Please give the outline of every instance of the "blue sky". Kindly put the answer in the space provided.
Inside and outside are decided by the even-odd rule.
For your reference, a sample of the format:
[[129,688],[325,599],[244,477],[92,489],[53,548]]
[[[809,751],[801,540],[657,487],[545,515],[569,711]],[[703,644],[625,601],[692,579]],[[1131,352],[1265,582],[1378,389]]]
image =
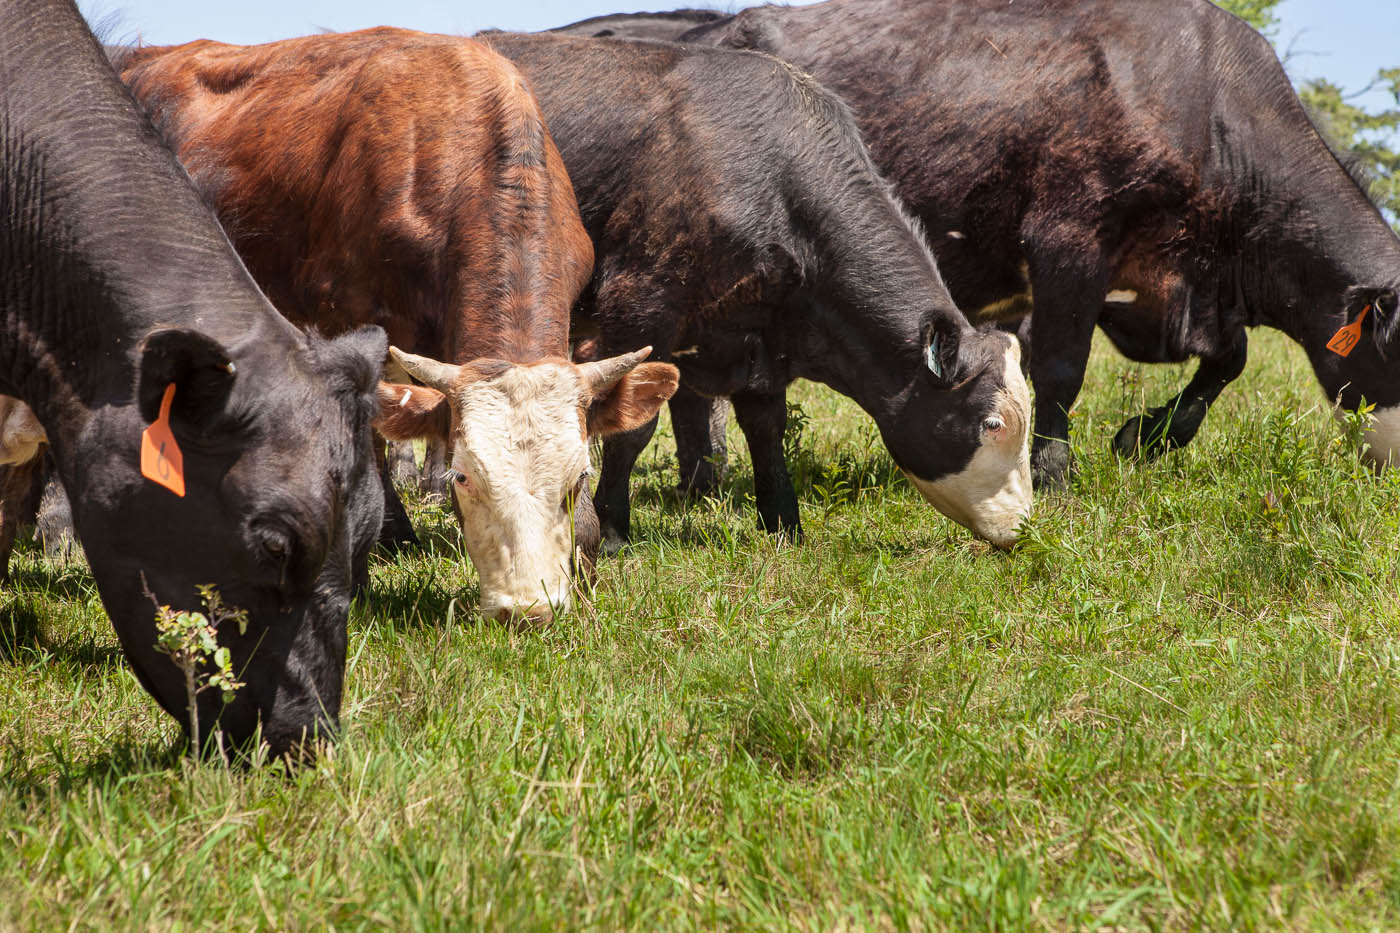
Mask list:
[[[668,9],[687,5],[738,8],[747,3],[707,3],[703,0],[519,0],[510,3],[476,0],[78,0],[83,10],[95,23],[115,16],[111,39],[141,38],[148,43],[167,44],[205,37],[240,43],[262,42],[324,29],[345,30],[383,24],[462,34],[492,27],[523,30],[543,29],[593,15],[635,9]],[[1283,0],[1278,9],[1282,22],[1276,33],[1276,44],[1286,55],[1290,73],[1296,78],[1327,77],[1351,91],[1363,87],[1380,67],[1400,67],[1400,0]],[[1375,93],[1364,100],[1373,109],[1395,102]]]

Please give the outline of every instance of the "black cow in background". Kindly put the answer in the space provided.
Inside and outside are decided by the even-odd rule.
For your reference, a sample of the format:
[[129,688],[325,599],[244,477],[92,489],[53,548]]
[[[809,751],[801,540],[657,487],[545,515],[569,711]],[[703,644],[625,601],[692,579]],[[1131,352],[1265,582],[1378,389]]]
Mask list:
[[[156,648],[155,599],[179,607],[198,608],[197,585],[214,583],[225,603],[248,611],[247,629],[223,625],[219,634],[245,684],[224,709],[218,691],[206,691],[197,702],[203,729],[218,721],[228,739],[241,746],[258,732],[274,754],[300,753],[336,730],[345,662],[347,608],[355,576],[367,575],[367,555],[382,518],[382,499],[369,444],[375,388],[387,341],[377,326],[330,341],[307,337],[278,315],[257,288],[180,165],[123,88],[71,0],[0,0],[0,391],[28,403],[45,431],[104,605],[140,682],[174,718],[188,725],[183,673]],[[159,419],[183,455],[182,469],[158,458],[142,469],[142,433]]]
[[[1128,358],[1144,362],[1201,361],[1182,394],[1125,425],[1114,441],[1121,453],[1187,444],[1220,391],[1244,369],[1247,326],[1275,326],[1302,344],[1328,397],[1353,410],[1363,399],[1378,406],[1368,441],[1377,464],[1400,456],[1400,335],[1400,241],[1312,126],[1268,42],[1244,22],[1203,0],[831,0],[804,7],[764,6],[717,19],[709,10],[602,17],[563,28],[571,33],[662,35],[670,22],[679,41],[765,51],[791,61],[842,95],[856,114],[876,162],[924,225],[955,301],[970,314],[1015,325],[1031,308],[1029,370],[1037,393],[1032,462],[1039,481],[1062,485],[1069,469],[1068,412],[1080,388],[1096,323]],[[1364,317],[1360,343],[1334,342],[1340,329]],[[705,429],[698,419],[676,431]]]
[[[823,382],[855,400],[874,419],[893,458],[918,490],[942,512],[1000,547],[1011,545],[1032,503],[1028,459],[1029,399],[1014,339],[993,329],[975,330],[953,304],[922,235],[872,166],[847,107],[810,78],[769,56],[643,42],[497,33],[480,36],[523,71],[538,99],[571,177],[585,226],[595,243],[595,271],[575,310],[574,336],[596,335],[604,356],[646,345],[681,369],[682,384],[707,396],[729,396],[753,457],[757,506],[764,529],[797,533],[798,502],[783,459],[786,386],[798,377]],[[629,532],[628,478],[655,425],[606,439],[596,502],[605,537],[616,543]]]

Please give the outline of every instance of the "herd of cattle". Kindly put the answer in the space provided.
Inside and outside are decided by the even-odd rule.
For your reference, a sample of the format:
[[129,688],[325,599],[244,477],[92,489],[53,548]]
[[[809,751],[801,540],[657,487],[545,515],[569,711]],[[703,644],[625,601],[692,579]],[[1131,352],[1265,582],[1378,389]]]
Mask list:
[[[349,603],[377,538],[404,532],[379,438],[446,443],[452,498],[488,617],[546,622],[568,605],[575,578],[629,534],[629,474],[669,399],[685,486],[712,485],[728,399],[750,450],[761,527],[798,536],[797,498],[783,459],[786,385],[801,377],[852,397],[874,420],[894,461],[936,509],[999,547],[1013,545],[1036,485],[1064,485],[1069,469],[1068,424],[1096,324],[1132,360],[1201,362],[1179,396],[1125,424],[1114,447],[1150,455],[1190,441],[1214,399],[1245,366],[1247,326],[1273,325],[1301,343],[1338,411],[1376,404],[1367,454],[1381,465],[1400,454],[1400,384],[1389,361],[1399,332],[1400,240],[1310,123],[1267,42],[1206,0],[827,0],[810,6],[607,16],[541,34],[455,38],[384,28],[241,47],[203,40],[176,47],[101,47],[70,0],[0,0],[0,393],[0,574],[51,461],[105,606],[143,686],[185,722],[183,675],[155,649],[153,600],[187,606],[203,582],[249,613],[247,631],[221,633],[246,684],[229,706],[208,694],[199,711],[237,745],[257,733],[279,755],[337,730]],[[588,444],[602,437],[602,469],[594,492]]]

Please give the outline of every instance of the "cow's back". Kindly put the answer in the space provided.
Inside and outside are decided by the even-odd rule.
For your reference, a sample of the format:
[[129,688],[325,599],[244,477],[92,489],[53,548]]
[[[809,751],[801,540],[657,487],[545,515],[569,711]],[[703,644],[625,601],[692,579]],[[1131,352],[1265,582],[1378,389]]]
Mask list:
[[562,161],[530,91],[511,63],[472,40],[385,28],[244,47],[201,41],[178,47],[137,49],[120,62],[123,77],[151,112],[206,195],[212,200],[245,262],[277,306],[297,322],[334,332],[359,323],[381,323],[397,346],[456,360],[491,355],[520,360],[558,353],[567,330],[569,306],[591,273],[592,255]]
[[[959,305],[994,314],[1021,307],[1007,298],[1029,291],[1022,247],[1026,236],[1073,238],[1095,232],[1119,241],[1121,257],[1196,227],[1221,208],[1221,191],[1211,191],[1220,123],[1249,126],[1236,139],[1303,140],[1307,161],[1331,160],[1308,124],[1268,43],[1239,19],[1202,0],[1017,0],[828,0],[803,7],[754,7],[684,32],[680,41],[768,51],[808,71],[851,103],[876,162],[926,227]],[[1260,121],[1284,120],[1283,132],[1251,126]]]
[[[688,300],[665,313],[700,320],[741,307],[783,275],[802,276],[815,262],[808,234],[826,222],[804,224],[800,214],[810,207],[855,217],[875,203],[897,215],[880,232],[903,229],[907,221],[893,204],[864,147],[853,119],[837,97],[790,65],[771,56],[653,42],[494,33],[484,38],[525,72],[539,98],[571,171],[585,225],[595,242],[601,262],[593,287],[630,288],[637,282],[673,284]],[[633,305],[657,305],[657,298],[638,292]],[[588,293],[583,304],[589,314],[595,295]],[[604,83],[596,78],[601,72],[615,76]]]

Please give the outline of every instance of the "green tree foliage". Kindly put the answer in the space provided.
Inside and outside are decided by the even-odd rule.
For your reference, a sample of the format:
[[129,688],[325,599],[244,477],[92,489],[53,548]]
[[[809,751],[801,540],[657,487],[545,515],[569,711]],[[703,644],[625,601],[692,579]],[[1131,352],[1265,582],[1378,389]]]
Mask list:
[[[1400,229],[1400,77],[1400,67],[1380,71],[1370,87],[1388,88],[1397,104],[1374,113],[1354,103],[1357,93],[1349,93],[1326,79],[1309,80],[1299,87],[1299,94],[1316,123],[1335,148],[1351,156],[1370,184],[1371,192],[1392,224]],[[1275,12],[1280,0],[1215,0],[1219,6],[1241,17],[1272,40],[1279,22]]]
[[1273,11],[1281,0],[1214,0],[1220,7],[1240,17],[1268,36],[1279,21]]
[[1371,112],[1353,103],[1340,87],[1324,79],[1306,82],[1299,90],[1300,95],[1319,127],[1333,143],[1353,156],[1371,183],[1373,195],[1394,226],[1400,218],[1400,152],[1396,151],[1400,128],[1400,68],[1380,70],[1373,85],[1387,88],[1396,104],[1377,112]]

